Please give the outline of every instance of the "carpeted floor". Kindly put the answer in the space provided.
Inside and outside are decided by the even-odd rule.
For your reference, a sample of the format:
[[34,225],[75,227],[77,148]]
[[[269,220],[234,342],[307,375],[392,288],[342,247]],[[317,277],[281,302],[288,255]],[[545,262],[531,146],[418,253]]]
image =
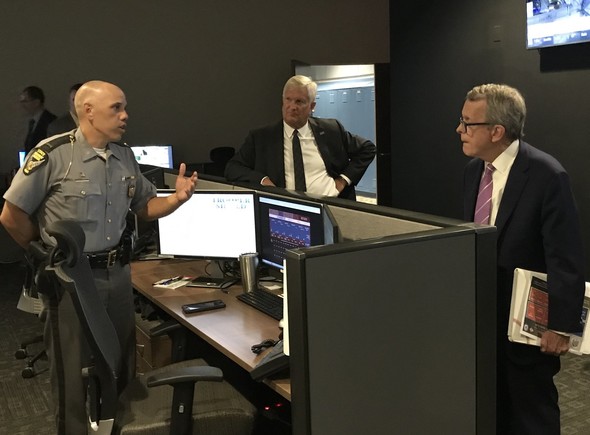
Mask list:
[[[16,309],[24,274],[24,268],[18,264],[0,264],[0,274],[2,281],[0,288],[0,329],[3,333],[0,338],[0,434],[21,435],[50,435],[55,433],[50,407],[48,372],[43,372],[31,379],[23,379],[21,372],[26,365],[25,361],[16,359],[14,355],[23,339],[36,336],[42,332],[41,322],[33,315]],[[562,358],[562,370],[555,380],[560,393],[560,404],[562,412],[562,435],[586,435],[590,433],[590,356],[581,356],[569,355]],[[47,367],[47,362],[42,360],[35,365],[42,370]],[[31,350],[42,349],[38,343]]]
[[[26,360],[19,360],[15,358],[15,352],[23,340],[37,336],[42,333],[42,324],[36,316],[16,309],[24,274],[24,268],[18,264],[0,264],[0,274],[2,281],[0,288],[0,329],[3,333],[0,338],[0,433],[15,435],[46,435],[55,433],[53,419],[50,408],[49,385],[48,373],[43,371],[48,365],[46,360],[37,361],[36,366],[41,373],[33,378],[25,379],[21,376],[21,371],[26,365]],[[31,355],[44,348],[42,344],[38,343],[27,349]]]

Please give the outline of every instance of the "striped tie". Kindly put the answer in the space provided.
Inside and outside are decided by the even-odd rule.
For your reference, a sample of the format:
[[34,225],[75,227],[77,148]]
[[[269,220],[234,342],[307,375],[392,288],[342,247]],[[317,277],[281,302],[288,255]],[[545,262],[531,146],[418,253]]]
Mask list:
[[492,164],[488,163],[485,169],[484,174],[480,182],[479,190],[474,217],[474,222],[481,224],[489,224],[491,211],[492,201],[491,201],[493,189],[493,183],[492,176],[495,169]]

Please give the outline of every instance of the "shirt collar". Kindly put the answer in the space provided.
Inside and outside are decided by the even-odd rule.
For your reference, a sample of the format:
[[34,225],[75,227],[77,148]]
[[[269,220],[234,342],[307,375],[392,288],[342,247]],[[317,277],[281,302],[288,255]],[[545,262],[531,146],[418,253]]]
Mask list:
[[44,111],[45,110],[41,110],[39,111],[33,115],[30,119],[34,121],[35,124],[37,124]]
[[507,149],[502,152],[492,163],[496,171],[499,171],[499,173],[504,174],[508,172],[513,164],[518,153],[519,145],[519,140],[517,139],[512,142]]
[[[75,131],[76,145],[83,148],[83,160],[86,161],[98,155],[86,140],[80,128],[77,128]],[[122,146],[116,144],[112,145],[110,143],[106,145],[107,154],[107,158],[111,155],[119,160],[121,160],[123,156]]]
[[[299,129],[298,128],[299,136],[302,137],[307,137],[311,136],[309,121],[307,121],[305,125]],[[295,129],[290,126],[285,122],[283,120],[284,132],[285,136],[289,138],[290,139],[292,139],[292,136]]]

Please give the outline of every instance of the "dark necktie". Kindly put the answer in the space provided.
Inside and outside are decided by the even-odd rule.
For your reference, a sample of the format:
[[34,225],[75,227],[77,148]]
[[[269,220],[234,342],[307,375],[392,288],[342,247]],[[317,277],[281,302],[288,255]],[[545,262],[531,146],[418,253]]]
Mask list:
[[474,217],[474,223],[489,224],[490,220],[492,201],[491,202],[493,187],[492,176],[495,169],[492,164],[486,164],[484,174],[481,180],[477,200]]
[[32,132],[35,124],[35,120],[34,119],[30,119],[28,125],[28,130],[27,135],[30,135]]
[[293,134],[292,141],[293,162],[294,168],[295,190],[300,191],[306,191],[305,171],[304,170],[303,160],[301,146],[297,130],[295,130]]

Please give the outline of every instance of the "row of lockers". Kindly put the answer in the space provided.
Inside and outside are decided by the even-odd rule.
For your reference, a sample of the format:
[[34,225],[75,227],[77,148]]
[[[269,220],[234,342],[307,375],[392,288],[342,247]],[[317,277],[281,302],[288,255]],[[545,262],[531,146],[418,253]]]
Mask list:
[[[316,106],[314,112],[314,116],[321,118],[334,118],[339,120],[344,126],[350,132],[369,139],[375,143],[375,90],[373,86],[371,87],[363,87],[340,89],[318,89],[316,100]],[[374,160],[367,170],[364,176],[357,186],[357,191],[376,195],[376,161]]]

